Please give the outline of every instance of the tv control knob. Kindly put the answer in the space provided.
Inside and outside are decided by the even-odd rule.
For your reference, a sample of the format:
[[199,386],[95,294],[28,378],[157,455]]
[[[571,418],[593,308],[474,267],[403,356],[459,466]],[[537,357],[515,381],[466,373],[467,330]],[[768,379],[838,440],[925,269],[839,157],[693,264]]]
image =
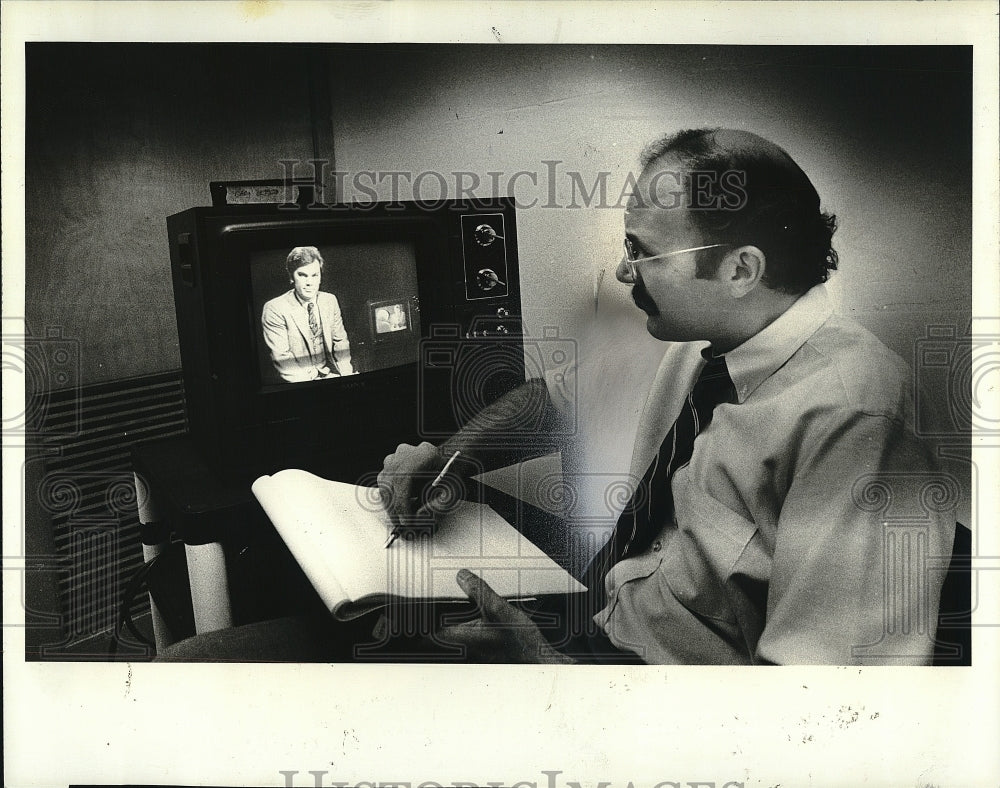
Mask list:
[[509,311],[503,307],[499,307],[496,312],[496,316],[501,319],[509,317]]
[[487,291],[491,290],[498,285],[503,286],[507,284],[500,280],[498,276],[494,270],[487,268],[478,270],[477,279],[480,289]]
[[496,239],[498,237],[496,231],[488,224],[479,224],[475,229],[474,234],[476,242],[480,245],[485,247],[491,245]]
[[499,335],[506,335],[509,333],[507,327],[500,325],[496,327],[495,333]]

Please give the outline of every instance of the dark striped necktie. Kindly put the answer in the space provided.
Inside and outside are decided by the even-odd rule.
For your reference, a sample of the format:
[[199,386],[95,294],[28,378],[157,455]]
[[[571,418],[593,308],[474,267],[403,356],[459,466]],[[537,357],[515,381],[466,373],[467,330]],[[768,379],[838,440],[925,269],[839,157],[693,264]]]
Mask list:
[[604,578],[613,565],[622,559],[640,554],[649,547],[664,525],[672,519],[674,505],[670,483],[676,470],[691,461],[695,439],[710,423],[716,405],[726,402],[736,402],[735,390],[723,356],[711,358],[703,369],[685,400],[682,409],[617,522],[610,538],[589,565],[584,580],[591,593],[594,613],[605,605]]
[[322,331],[316,309],[316,301],[309,301],[307,304],[308,321],[314,344],[322,341]]
[[321,358],[326,365],[332,369],[336,369],[336,366],[329,353],[323,338],[322,326],[320,320],[316,300],[307,302],[307,309],[309,326],[312,334],[312,348],[314,357]]

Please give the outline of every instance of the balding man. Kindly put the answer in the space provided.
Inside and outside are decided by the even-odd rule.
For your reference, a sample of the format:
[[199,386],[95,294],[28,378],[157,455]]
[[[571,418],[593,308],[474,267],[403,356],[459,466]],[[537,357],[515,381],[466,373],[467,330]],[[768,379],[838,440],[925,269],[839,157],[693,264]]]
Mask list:
[[[694,130],[667,136],[648,148],[625,217],[624,255],[616,274],[645,316],[648,333],[668,344],[641,420],[633,455],[633,474],[643,478],[609,540],[587,569],[587,608],[563,616],[584,625],[570,637],[546,638],[529,619],[468,572],[458,582],[479,605],[483,620],[441,634],[466,646],[472,659],[740,664],[894,662],[923,664],[931,660],[941,576],[914,565],[906,575],[892,574],[888,533],[877,501],[880,480],[889,479],[920,508],[922,489],[936,478],[933,459],[912,435],[909,396],[913,377],[905,363],[863,327],[833,312],[824,284],[838,262],[830,243],[835,225],[807,176],[785,151],[759,136],[742,131]],[[542,381],[533,381],[497,404],[443,446],[402,446],[385,461],[382,485],[402,523],[414,497],[409,474],[432,475],[458,448],[468,458],[483,441],[554,398]],[[955,525],[952,513],[932,511],[921,533],[928,555],[950,555]]]

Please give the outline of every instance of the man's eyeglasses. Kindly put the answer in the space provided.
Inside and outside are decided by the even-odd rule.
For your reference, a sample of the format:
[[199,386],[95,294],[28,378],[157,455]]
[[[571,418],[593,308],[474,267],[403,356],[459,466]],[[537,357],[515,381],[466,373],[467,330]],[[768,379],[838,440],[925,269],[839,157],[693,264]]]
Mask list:
[[638,263],[671,257],[686,253],[691,252],[726,246],[728,244],[714,244],[683,249],[655,255],[643,257],[637,256],[634,248],[630,240],[627,236],[624,240],[624,255],[623,262],[625,263],[630,279],[635,279],[637,275],[637,271],[636,267]]

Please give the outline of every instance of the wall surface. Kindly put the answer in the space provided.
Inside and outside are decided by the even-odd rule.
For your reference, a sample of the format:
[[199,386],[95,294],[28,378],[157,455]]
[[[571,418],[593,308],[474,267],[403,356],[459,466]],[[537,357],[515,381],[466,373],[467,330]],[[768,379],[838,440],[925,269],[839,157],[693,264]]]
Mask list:
[[29,44],[26,48],[27,69],[26,150],[26,297],[28,329],[37,336],[54,327],[81,344],[81,383],[88,384],[180,368],[165,219],[168,215],[194,206],[210,204],[209,180],[281,177],[280,157],[310,157],[312,146],[305,53],[300,49],[284,47],[111,44]]

